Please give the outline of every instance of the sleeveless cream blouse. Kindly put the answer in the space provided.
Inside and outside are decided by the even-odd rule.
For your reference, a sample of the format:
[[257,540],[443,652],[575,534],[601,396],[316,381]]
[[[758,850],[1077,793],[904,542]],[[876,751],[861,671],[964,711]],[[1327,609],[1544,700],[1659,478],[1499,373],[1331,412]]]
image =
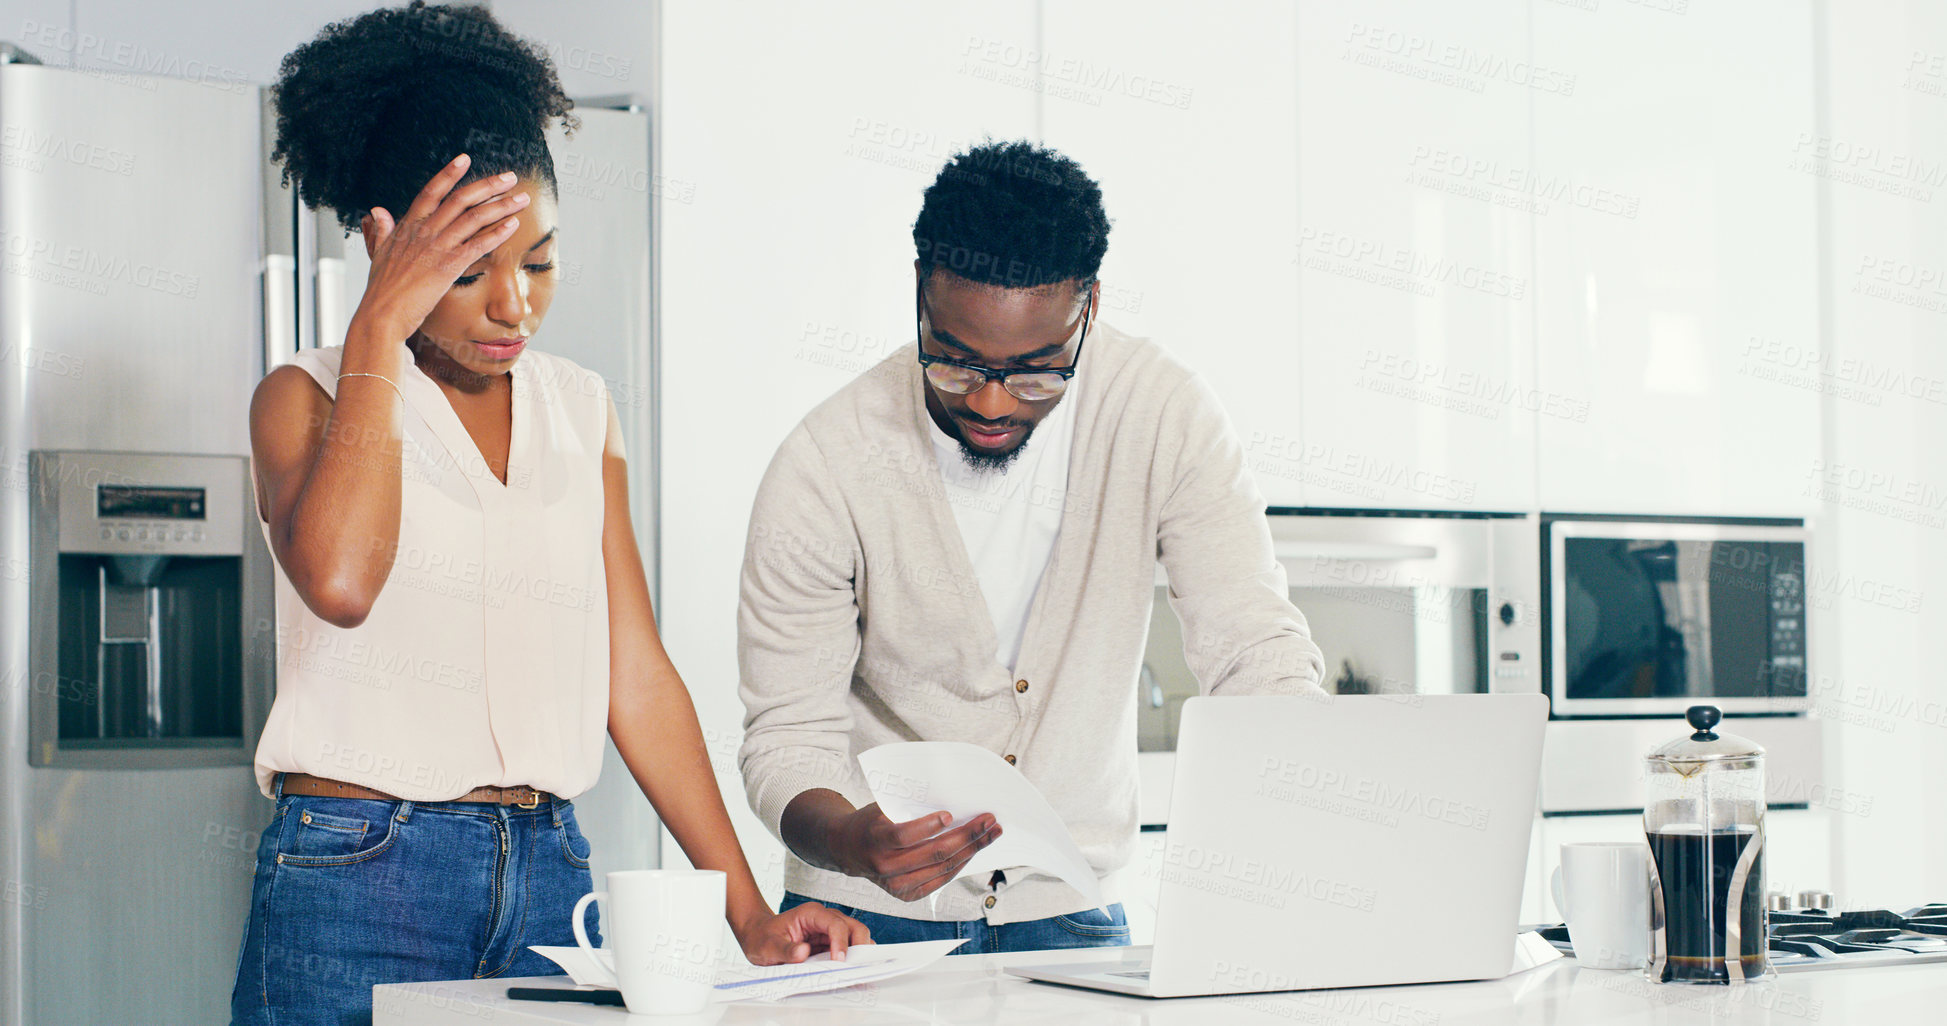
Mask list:
[[[395,563],[367,619],[356,628],[337,628],[310,611],[280,565],[276,568],[276,695],[254,759],[257,781],[267,797],[276,772],[300,772],[355,783],[415,801],[449,800],[481,785],[528,785],[571,798],[594,784],[602,761],[609,692],[608,612],[601,537],[605,510],[602,465],[610,395],[601,376],[556,355],[528,350],[513,367],[512,429],[505,485],[493,474],[440,387],[408,358],[399,387],[404,396],[401,523]],[[343,346],[302,351],[294,360],[334,397]]]

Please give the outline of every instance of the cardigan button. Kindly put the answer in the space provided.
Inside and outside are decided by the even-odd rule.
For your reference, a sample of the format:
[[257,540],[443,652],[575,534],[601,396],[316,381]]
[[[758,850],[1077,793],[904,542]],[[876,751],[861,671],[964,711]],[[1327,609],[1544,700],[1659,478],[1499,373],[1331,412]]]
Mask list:
[[1025,680],[1018,680],[1015,684],[1015,689],[1017,693],[1025,693],[1029,688],[1029,683]]
[[1016,756],[1012,754],[1006,754],[1003,759],[1009,764],[1012,765],[1016,764]]
[[985,908],[990,909],[994,908],[997,903],[997,898],[991,895],[986,897],[983,903]]

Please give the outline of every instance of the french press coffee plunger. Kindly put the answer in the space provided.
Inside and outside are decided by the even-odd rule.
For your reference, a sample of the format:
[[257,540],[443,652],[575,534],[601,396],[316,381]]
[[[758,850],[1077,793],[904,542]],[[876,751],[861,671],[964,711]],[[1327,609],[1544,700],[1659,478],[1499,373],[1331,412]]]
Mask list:
[[1650,955],[1645,972],[1652,981],[1735,985],[1769,975],[1764,873],[1765,815],[1764,749],[1745,738],[1713,732],[1722,715],[1714,706],[1693,706],[1685,717],[1695,732],[1655,748],[1647,757],[1647,794],[1644,822],[1650,853]]

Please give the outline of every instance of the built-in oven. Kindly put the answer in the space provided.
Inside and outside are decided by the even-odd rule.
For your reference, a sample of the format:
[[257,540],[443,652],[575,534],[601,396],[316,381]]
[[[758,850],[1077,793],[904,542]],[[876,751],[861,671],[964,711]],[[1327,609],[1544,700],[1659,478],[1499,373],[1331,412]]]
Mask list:
[[[1326,661],[1324,689],[1332,694],[1449,694],[1541,691],[1540,600],[1536,519],[1526,514],[1502,514],[1274,509],[1268,515],[1275,555],[1286,573],[1291,601],[1305,617]],[[1153,611],[1138,694],[1138,739],[1144,824],[1165,823],[1178,721],[1184,701],[1201,690],[1183,655],[1182,628],[1168,601],[1167,573],[1158,565]]]
[[1728,714],[1791,713],[1807,709],[1807,577],[1809,535],[1802,521],[1543,516],[1542,572],[1547,585],[1543,638],[1547,688],[1555,717],[1679,716],[1691,705],[1711,703]]

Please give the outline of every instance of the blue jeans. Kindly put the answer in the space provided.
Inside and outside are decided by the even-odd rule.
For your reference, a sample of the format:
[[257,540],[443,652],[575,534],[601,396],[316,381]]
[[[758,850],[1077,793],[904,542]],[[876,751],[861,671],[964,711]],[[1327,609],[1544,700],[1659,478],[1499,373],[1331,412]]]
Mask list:
[[[593,888],[588,865],[591,844],[580,832],[570,802],[543,802],[534,809],[478,803],[420,803],[279,794],[273,818],[260,839],[248,921],[240,952],[232,998],[232,1026],[345,1026],[371,1023],[374,984],[560,974],[558,966],[526,948],[529,944],[574,946],[570,914],[577,900]],[[589,939],[600,944],[592,922]]]
[[[1109,916],[1093,909],[1071,914],[993,926],[983,920],[961,921],[926,921],[880,914],[830,902],[819,902],[861,922],[870,930],[874,943],[895,943],[960,938],[970,941],[950,954],[959,955],[1130,945],[1130,934],[1121,904],[1108,905]],[[780,912],[814,899],[786,891],[780,904]]]

